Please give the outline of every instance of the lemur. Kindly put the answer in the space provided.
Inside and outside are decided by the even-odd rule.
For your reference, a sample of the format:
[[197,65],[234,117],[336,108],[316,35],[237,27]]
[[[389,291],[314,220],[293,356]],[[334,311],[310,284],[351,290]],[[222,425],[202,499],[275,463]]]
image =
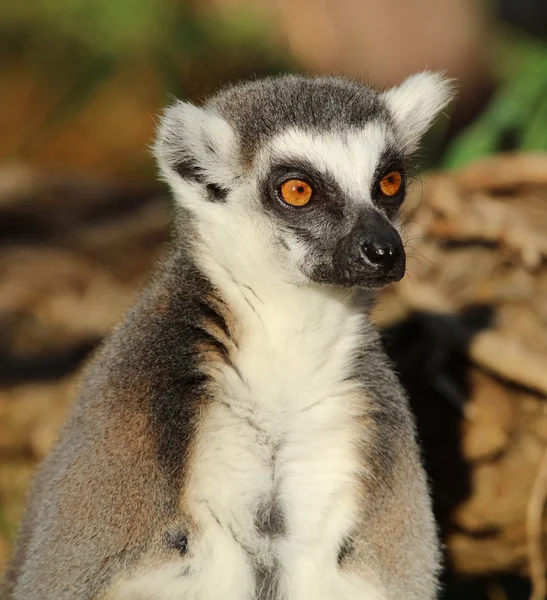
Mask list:
[[176,203],[173,247],[150,285],[91,362],[78,399],[57,444],[35,477],[18,545],[6,578],[8,600],[428,600],[436,597],[440,565],[439,544],[411,413],[404,393],[367,315],[372,292],[403,277],[406,265],[398,215],[407,185],[405,170],[425,130],[451,97],[451,85],[440,75],[423,72],[384,92],[345,78],[285,75],[237,84],[218,93],[199,107],[179,101],[163,114],[154,150],[162,175],[171,188]]

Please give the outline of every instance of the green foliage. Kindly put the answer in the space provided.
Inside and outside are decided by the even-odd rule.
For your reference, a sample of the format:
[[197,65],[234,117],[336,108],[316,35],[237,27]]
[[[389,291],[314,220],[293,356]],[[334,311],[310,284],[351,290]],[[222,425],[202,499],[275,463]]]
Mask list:
[[448,168],[456,168],[474,160],[497,152],[509,150],[522,150],[526,151],[547,150],[547,45],[521,38],[508,40],[501,51],[497,65],[502,81],[494,96],[478,120],[461,133],[450,146],[444,160],[444,166]]
[[[171,0],[25,0],[20,2],[0,3],[0,49],[5,56],[21,55],[41,68],[54,66],[48,76],[53,77],[84,69],[95,60],[115,63],[137,57],[151,57],[158,61],[186,59],[213,53],[222,49],[242,47],[248,50],[260,52],[268,46],[267,23],[253,12],[232,9],[224,14],[219,11],[193,9],[187,2]],[[166,66],[158,64],[160,71]]]
[[268,25],[261,15],[250,9],[224,11],[199,9],[199,3],[180,0],[23,0],[0,3],[0,55],[5,64],[13,63],[20,64],[37,74],[38,89],[57,87],[62,93],[43,121],[41,131],[22,136],[17,152],[22,153],[52,134],[54,128],[64,124],[85,107],[95,93],[119,68],[132,63],[140,64],[144,60],[156,70],[166,91],[176,96],[185,96],[189,77],[192,85],[209,71],[212,78],[220,80],[236,66],[249,65],[249,69],[275,70],[285,64],[283,57],[279,56],[269,44]]
[[103,54],[117,54],[121,52],[130,52],[140,48],[150,48],[155,45],[173,17],[175,3],[147,0],[32,0],[32,2],[14,2],[2,9],[1,14],[2,29],[16,30],[23,36],[33,35],[52,43],[72,42],[79,46],[92,49],[100,48]]
[[150,52],[156,52],[172,47],[192,49],[215,40],[234,43],[251,41],[258,44],[263,38],[265,24],[255,15],[233,10],[226,16],[188,8],[188,4],[167,0],[31,0],[0,4],[0,35],[6,50],[6,40],[12,43],[25,41],[53,46],[78,48],[89,53],[117,57]]

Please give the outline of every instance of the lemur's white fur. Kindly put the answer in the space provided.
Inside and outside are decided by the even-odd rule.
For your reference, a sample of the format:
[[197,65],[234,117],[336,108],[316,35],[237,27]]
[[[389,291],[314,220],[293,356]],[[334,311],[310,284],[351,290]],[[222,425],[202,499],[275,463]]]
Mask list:
[[[355,384],[346,381],[352,354],[360,349],[363,339],[361,329],[363,317],[352,303],[351,294],[299,287],[291,283],[253,280],[253,294],[229,277],[209,264],[210,271],[229,299],[245,329],[235,363],[242,377],[236,377],[230,368],[224,367],[218,375],[219,387],[225,390],[227,407],[218,406],[209,418],[207,438],[214,440],[202,448],[198,463],[209,466],[196,472],[189,488],[196,503],[206,497],[221,522],[231,524],[236,537],[263,559],[266,565],[277,559],[283,568],[287,597],[296,600],[308,598],[376,598],[362,583],[352,587],[350,577],[336,569],[336,553],[342,536],[349,533],[354,523],[356,497],[354,486],[355,476],[363,467],[353,444],[358,391]],[[256,533],[250,508],[257,505],[263,497],[279,498],[291,537],[262,546],[263,541]],[[229,442],[230,453],[223,451]]]

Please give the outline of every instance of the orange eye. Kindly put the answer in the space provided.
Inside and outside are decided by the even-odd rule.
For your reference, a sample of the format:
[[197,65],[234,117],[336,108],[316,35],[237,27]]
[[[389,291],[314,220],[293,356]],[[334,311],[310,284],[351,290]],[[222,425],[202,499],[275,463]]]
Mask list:
[[402,183],[402,176],[400,172],[396,171],[392,171],[384,177],[382,179],[379,184],[380,190],[383,195],[389,197],[394,195],[400,190]]
[[281,189],[281,194],[284,201],[291,206],[305,206],[310,200],[313,193],[312,189],[309,184],[301,180],[293,179],[295,180],[290,180],[282,184]]

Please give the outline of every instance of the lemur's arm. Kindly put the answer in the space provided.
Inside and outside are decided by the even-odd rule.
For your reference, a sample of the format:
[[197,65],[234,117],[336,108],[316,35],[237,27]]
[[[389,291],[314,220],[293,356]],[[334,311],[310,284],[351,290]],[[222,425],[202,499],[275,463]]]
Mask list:
[[75,426],[46,463],[36,479],[28,514],[8,580],[8,586],[11,590],[10,600],[80,600],[96,598],[115,575],[149,549],[157,529],[161,528],[163,499],[159,495],[157,487],[162,481],[147,454],[144,440],[146,435],[135,422],[113,423],[93,440],[85,439],[95,427],[92,422],[95,415],[90,414],[85,429]]
[[180,554],[180,535],[186,526],[180,500],[185,457],[193,434],[192,422],[202,380],[192,364],[193,344],[198,338],[185,326],[186,318],[179,310],[189,310],[178,295],[186,295],[184,279],[173,285],[176,289],[170,293],[172,275],[167,275],[157,287],[148,292],[92,363],[73,413],[64,428],[59,442],[38,473],[30,494],[30,503],[7,579],[8,600],[93,600],[100,597],[114,580],[150,554],[162,555],[167,560]]
[[361,526],[351,541],[355,550],[355,557],[367,570],[365,578],[378,581],[378,587],[386,591],[388,598],[406,598],[410,600],[432,600],[436,597],[437,573],[430,566],[440,564],[438,541],[425,474],[421,465],[414,424],[405,394],[392,370],[388,359],[376,343],[366,349],[363,365],[366,375],[363,379],[366,396],[371,400],[371,408],[363,417],[365,427],[361,450],[370,468],[363,477],[363,506]]

